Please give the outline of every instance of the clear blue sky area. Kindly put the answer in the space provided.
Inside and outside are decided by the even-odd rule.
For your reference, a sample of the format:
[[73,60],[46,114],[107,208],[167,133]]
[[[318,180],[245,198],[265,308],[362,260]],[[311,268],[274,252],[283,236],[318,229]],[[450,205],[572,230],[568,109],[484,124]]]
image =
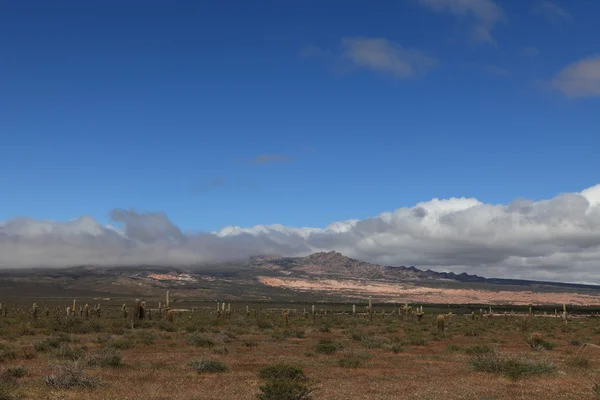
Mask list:
[[213,231],[227,225],[279,224],[322,227],[333,221],[372,216],[436,197],[475,197],[486,203],[506,203],[516,198],[545,199],[562,192],[576,192],[600,182],[600,58],[600,1],[474,1],[466,8],[453,0],[336,1],[36,1],[21,0],[0,2],[0,221],[20,216],[63,221],[86,214],[106,223],[111,209],[132,207],[139,211],[164,211],[175,224],[187,231]]

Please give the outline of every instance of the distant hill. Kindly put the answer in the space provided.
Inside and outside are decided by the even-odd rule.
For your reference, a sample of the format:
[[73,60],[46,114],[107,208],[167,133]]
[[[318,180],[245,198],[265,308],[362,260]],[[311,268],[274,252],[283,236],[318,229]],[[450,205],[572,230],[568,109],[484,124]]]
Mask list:
[[487,278],[463,273],[424,271],[412,266],[384,266],[353,259],[334,251],[317,253],[304,257],[256,256],[245,261],[186,267],[152,266],[122,266],[108,267],[84,266],[56,269],[0,270],[0,292],[2,297],[23,297],[114,296],[118,297],[137,296],[162,296],[167,288],[182,299],[186,297],[204,300],[293,301],[362,301],[371,296],[379,301],[420,303],[505,304],[575,304],[600,305],[600,286],[512,279]]

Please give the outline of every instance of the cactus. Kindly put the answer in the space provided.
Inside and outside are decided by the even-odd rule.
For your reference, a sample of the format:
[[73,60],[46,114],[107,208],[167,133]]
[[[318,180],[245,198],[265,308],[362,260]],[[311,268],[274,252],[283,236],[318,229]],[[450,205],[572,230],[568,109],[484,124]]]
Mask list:
[[173,322],[174,311],[172,310],[168,310],[166,313],[166,320],[169,322]]
[[356,305],[353,304],[352,309],[352,313],[353,317],[356,317]]
[[139,308],[137,317],[141,320],[144,320],[146,316],[146,302],[144,301],[142,301]]
[[90,315],[89,309],[89,305],[86,303],[83,308],[84,314],[84,316],[86,320],[89,319]]
[[169,292],[167,289],[166,295],[166,299],[164,311],[165,313],[165,319],[170,322],[172,322],[173,318],[172,313],[169,317],[170,307],[170,301]]
[[316,315],[315,312],[315,306],[313,303],[311,310],[312,317],[313,323],[315,320]]
[[32,308],[32,315],[34,319],[37,319],[38,317],[38,307],[36,303],[33,303]]
[[140,311],[141,305],[141,301],[138,297],[136,300],[135,298],[134,314],[134,318],[139,318]]
[[72,316],[71,307],[67,307],[66,312],[66,313],[68,317]]
[[73,299],[71,311],[73,316],[75,315],[76,309],[76,299]]
[[246,316],[249,317],[250,317],[250,312],[248,304],[246,307]]
[[568,319],[567,318],[567,312],[566,305],[567,304],[563,303],[563,314],[562,316],[565,324],[567,324]]
[[284,320],[284,324],[286,328],[289,327],[289,313],[288,311],[284,311],[282,314],[283,320]]
[[439,332],[443,334],[445,329],[445,317],[443,314],[439,314],[436,318],[436,323],[438,331]]
[[421,321],[424,314],[422,306],[418,307],[417,306],[417,311],[413,314],[417,317],[418,321]]

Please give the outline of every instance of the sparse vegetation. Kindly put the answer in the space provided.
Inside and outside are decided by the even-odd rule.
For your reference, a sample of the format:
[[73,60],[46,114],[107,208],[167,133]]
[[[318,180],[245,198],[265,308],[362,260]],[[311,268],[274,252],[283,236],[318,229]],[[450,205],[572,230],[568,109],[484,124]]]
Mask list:
[[225,364],[217,360],[203,359],[193,361],[189,364],[191,368],[195,371],[199,373],[219,373],[225,372],[229,369]]
[[[207,310],[201,312],[174,314],[172,323],[159,318],[154,309],[152,319],[133,323],[123,317],[120,306],[100,317],[87,320],[76,315],[71,320],[42,315],[33,321],[24,313],[0,317],[0,399],[47,398],[39,389],[43,386],[57,398],[77,398],[84,395],[91,400],[103,400],[118,392],[121,399],[138,399],[140,376],[176,382],[187,398],[197,398],[197,385],[217,385],[225,398],[234,399],[255,396],[260,399],[308,399],[312,395],[336,400],[375,397],[382,393],[392,393],[405,376],[417,376],[427,387],[428,398],[481,398],[492,395],[499,400],[509,400],[505,383],[542,375],[546,383],[534,392],[529,391],[523,396],[537,400],[550,398],[559,390],[566,390],[559,384],[566,379],[594,379],[595,343],[600,343],[600,330],[592,318],[569,321],[568,329],[564,330],[564,322],[557,318],[528,318],[528,332],[521,331],[522,317],[472,318],[450,317],[444,308],[444,332],[438,330],[436,318],[439,312],[427,312],[419,319],[391,313],[360,316],[332,312],[319,314],[314,318],[289,312],[287,327],[278,310],[247,315],[238,311],[226,317]],[[481,373],[488,373],[485,390],[477,385],[461,385],[443,377],[443,373],[465,369],[465,363],[473,372],[459,381],[481,380]],[[156,386],[157,398],[168,398],[171,394],[164,386]],[[364,376],[378,377],[375,385],[361,380]],[[253,384],[247,375],[249,369],[259,374]],[[199,358],[190,362],[190,353]],[[586,344],[579,349],[574,346],[581,342]],[[575,399],[581,392],[568,394]],[[195,372],[207,376],[194,378]]]
[[45,376],[45,380],[46,384],[53,387],[61,389],[68,389],[78,387],[89,389],[95,388],[100,384],[100,380],[98,378],[90,376],[85,373],[81,364],[77,362],[73,362],[73,363],[59,364],[55,366],[53,374]]
[[317,353],[326,354],[331,354],[335,353],[339,349],[343,348],[342,344],[334,340],[330,339],[321,339],[315,346],[315,350]]

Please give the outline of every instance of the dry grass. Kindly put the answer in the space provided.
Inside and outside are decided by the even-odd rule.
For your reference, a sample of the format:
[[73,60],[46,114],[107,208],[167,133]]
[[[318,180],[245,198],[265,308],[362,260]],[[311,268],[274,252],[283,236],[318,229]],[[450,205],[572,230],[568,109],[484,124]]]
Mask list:
[[[600,381],[598,366],[599,350],[592,345],[584,352],[571,345],[574,337],[581,337],[592,343],[600,343],[600,333],[595,319],[572,320],[566,328],[560,320],[551,318],[533,318],[527,327],[540,335],[523,336],[520,317],[494,318],[473,320],[456,316],[446,320],[444,334],[439,335],[434,314],[428,313],[419,321],[396,316],[376,316],[371,325],[367,318],[335,314],[322,315],[314,321],[292,313],[286,328],[278,310],[248,317],[244,311],[234,312],[230,319],[221,319],[207,311],[177,315],[172,325],[157,319],[131,325],[116,308],[110,315],[88,321],[76,317],[69,321],[51,316],[32,320],[29,315],[15,313],[0,321],[0,399],[68,400],[73,399],[155,400],[164,399],[256,399],[266,384],[258,372],[266,366],[281,364],[298,366],[311,384],[310,398],[334,400],[361,399],[471,400],[546,399],[594,399],[593,384]],[[554,346],[552,352],[539,345],[539,337],[550,340]],[[501,360],[501,369],[493,370],[494,356]],[[477,360],[485,366],[474,369],[472,360]],[[275,384],[268,390],[281,390]]]

